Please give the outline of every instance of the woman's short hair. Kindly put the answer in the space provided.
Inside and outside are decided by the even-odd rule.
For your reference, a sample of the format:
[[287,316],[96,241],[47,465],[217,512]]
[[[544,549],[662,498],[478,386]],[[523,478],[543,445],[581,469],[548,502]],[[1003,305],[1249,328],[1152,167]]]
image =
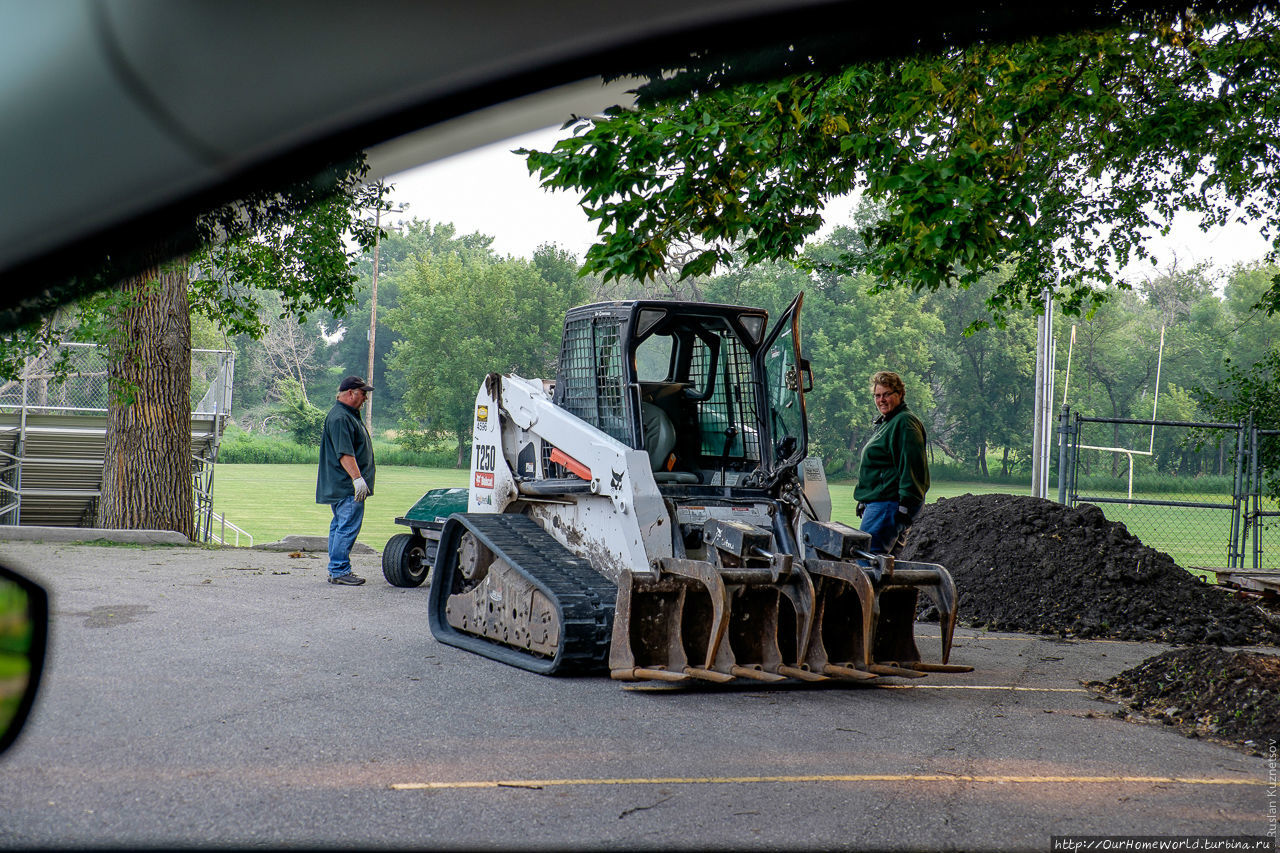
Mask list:
[[904,395],[905,389],[904,385],[898,374],[888,371],[879,371],[874,374],[871,379],[871,390],[874,391],[875,386],[882,386],[900,395]]

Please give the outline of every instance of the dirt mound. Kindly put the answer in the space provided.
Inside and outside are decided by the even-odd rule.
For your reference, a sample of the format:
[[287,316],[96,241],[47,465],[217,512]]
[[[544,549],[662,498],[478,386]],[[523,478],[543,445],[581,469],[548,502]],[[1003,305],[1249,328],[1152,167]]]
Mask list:
[[940,563],[951,572],[959,593],[959,622],[975,627],[1066,636],[1233,646],[1263,644],[1280,645],[1280,624],[1257,607],[1233,599],[1178,567],[1169,556],[1146,546],[1118,522],[1109,522],[1098,507],[1084,503],[1075,508],[1036,498],[1002,494],[945,498],[927,506],[915,522],[901,558]]
[[[1205,737],[1233,744],[1255,754],[1262,754],[1269,744],[1280,738],[1280,658],[1256,653],[1232,652],[1209,646],[1197,646],[1169,651],[1151,658],[1105,682],[1087,682],[1087,686],[1108,698],[1121,703],[1143,717],[1171,725],[1191,737]],[[1129,713],[1121,709],[1116,716],[1129,717]]]

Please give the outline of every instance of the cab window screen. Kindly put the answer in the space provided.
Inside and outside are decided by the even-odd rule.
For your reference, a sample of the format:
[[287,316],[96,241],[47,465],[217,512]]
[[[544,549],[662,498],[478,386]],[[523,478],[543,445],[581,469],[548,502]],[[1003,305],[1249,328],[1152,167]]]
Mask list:
[[557,373],[556,398],[561,407],[620,441],[628,444],[630,440],[626,416],[623,371],[623,356],[620,346],[620,320],[616,318],[584,318],[567,324]]
[[709,398],[698,403],[698,420],[702,457],[760,461],[757,408],[750,355],[735,335],[725,329],[716,333],[718,352],[700,337],[695,341],[690,378],[704,396],[708,385],[712,388]]

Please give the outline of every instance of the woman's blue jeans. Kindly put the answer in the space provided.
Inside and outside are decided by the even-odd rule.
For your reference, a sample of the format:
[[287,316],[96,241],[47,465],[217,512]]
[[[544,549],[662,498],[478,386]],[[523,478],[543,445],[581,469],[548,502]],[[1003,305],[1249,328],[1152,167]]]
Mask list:
[[349,496],[331,506],[333,513],[328,540],[329,565],[328,570],[330,577],[338,577],[350,573],[352,569],[349,556],[362,526],[364,511],[364,503],[355,501],[354,496]]
[[909,527],[900,527],[897,514],[898,503],[894,501],[877,501],[866,503],[861,522],[860,529],[864,532],[871,534],[870,551],[877,554],[892,553],[905,539],[905,534]]

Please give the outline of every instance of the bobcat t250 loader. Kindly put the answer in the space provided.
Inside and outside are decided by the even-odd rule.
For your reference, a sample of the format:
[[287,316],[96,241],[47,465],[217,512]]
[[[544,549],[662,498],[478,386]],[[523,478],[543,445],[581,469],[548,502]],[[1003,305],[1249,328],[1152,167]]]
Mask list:
[[[464,512],[442,513],[463,494],[430,493],[401,521],[415,531],[395,537],[384,552],[384,570],[393,584],[419,584],[432,564],[428,624],[437,640],[543,674],[607,671],[623,681],[856,681],[970,669],[947,664],[956,616],[956,593],[950,574],[940,565],[897,561],[890,554],[868,554],[869,536],[830,519],[831,501],[820,459],[806,457],[805,394],[812,376],[799,348],[800,295],[769,332],[767,312],[755,308],[668,301],[609,302],[573,308],[566,318],[555,382],[490,373],[476,397],[470,479]],[[926,664],[917,650],[913,629],[919,591],[931,597],[940,615],[942,661]]]

